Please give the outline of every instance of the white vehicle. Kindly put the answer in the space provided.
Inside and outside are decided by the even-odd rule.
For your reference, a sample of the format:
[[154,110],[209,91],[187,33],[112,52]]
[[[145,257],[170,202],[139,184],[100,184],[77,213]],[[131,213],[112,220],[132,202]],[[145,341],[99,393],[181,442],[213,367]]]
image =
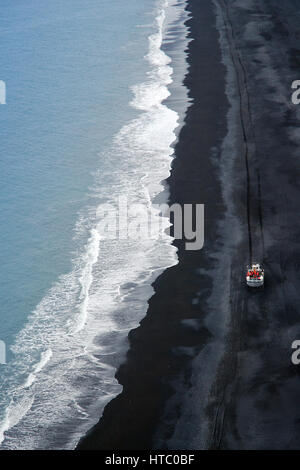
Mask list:
[[252,263],[252,264],[248,266],[246,277],[246,281],[248,286],[253,287],[260,287],[264,285],[264,271],[260,264],[258,263]]

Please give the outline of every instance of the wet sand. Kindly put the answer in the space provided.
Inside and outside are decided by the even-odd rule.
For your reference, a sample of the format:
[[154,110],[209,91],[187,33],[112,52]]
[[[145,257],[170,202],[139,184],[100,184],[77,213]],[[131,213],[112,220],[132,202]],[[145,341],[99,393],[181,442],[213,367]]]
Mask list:
[[[184,242],[177,241],[179,264],[165,271],[154,283],[155,295],[150,299],[147,314],[139,327],[129,333],[130,347],[126,361],[117,371],[117,378],[123,386],[123,392],[106,406],[103,416],[91,432],[79,444],[78,449],[297,449],[300,441],[299,379],[300,367],[291,363],[291,343],[300,337],[300,314],[299,309],[300,222],[298,217],[299,183],[300,108],[291,103],[291,81],[298,79],[300,54],[298,26],[300,19],[300,8],[295,1],[287,1],[284,8],[275,1],[188,0],[188,9],[191,15],[188,24],[191,42],[188,47],[189,72],[185,79],[191,102],[176,148],[172,171],[168,182],[170,189],[170,203],[205,203],[205,245],[201,251],[185,251]],[[264,289],[253,291],[246,288],[243,277],[245,265],[251,257],[265,264],[266,282]]]

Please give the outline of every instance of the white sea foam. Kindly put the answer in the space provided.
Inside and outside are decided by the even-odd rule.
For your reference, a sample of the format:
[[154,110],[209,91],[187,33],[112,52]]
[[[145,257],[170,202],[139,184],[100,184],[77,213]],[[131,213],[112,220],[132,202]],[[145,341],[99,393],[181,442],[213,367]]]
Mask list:
[[[0,417],[0,439],[2,449],[74,448],[79,439],[98,419],[106,403],[120,392],[121,388],[114,376],[127,348],[128,331],[137,326],[146,313],[148,299],[153,293],[151,282],[166,267],[177,263],[176,249],[171,245],[172,239],[163,231],[169,224],[168,218],[160,218],[157,210],[152,207],[153,198],[163,190],[162,182],[169,174],[178,115],[162,103],[169,94],[168,86],[172,81],[172,69],[169,58],[161,49],[167,1],[158,1],[158,10],[155,22],[155,31],[149,38],[149,51],[146,57],[149,64],[149,71],[144,82],[133,87],[132,107],[139,111],[139,115],[121,129],[115,138],[111,148],[102,158],[107,163],[95,178],[95,184],[91,191],[95,204],[85,208],[79,216],[75,231],[75,238],[78,248],[71,271],[60,278],[32,313],[25,327],[18,335],[11,349],[15,357],[6,367],[3,388],[6,392],[0,406],[4,411]],[[97,227],[99,222],[97,206],[99,200],[114,204],[118,195],[126,195],[130,203],[146,204],[161,229],[161,238],[154,240],[101,240]]]
[[79,298],[79,315],[77,315],[75,322],[75,328],[71,328],[71,333],[77,333],[82,330],[86,322],[88,313],[89,299],[89,291],[93,281],[93,265],[97,262],[99,254],[100,236],[96,229],[92,229],[90,233],[91,235],[88,241],[87,245],[86,250],[83,255],[83,264],[84,266],[79,280],[81,287]]
[[4,438],[4,433],[15,426],[26,414],[31,408],[34,401],[34,396],[31,395],[15,403],[12,400],[5,411],[5,416],[3,420],[0,425],[0,443]]
[[40,360],[33,368],[33,372],[30,373],[24,385],[25,388],[30,387],[32,384],[36,379],[37,374],[41,371],[51,358],[52,356],[52,351],[51,349],[47,349],[47,350],[42,352],[41,355]]

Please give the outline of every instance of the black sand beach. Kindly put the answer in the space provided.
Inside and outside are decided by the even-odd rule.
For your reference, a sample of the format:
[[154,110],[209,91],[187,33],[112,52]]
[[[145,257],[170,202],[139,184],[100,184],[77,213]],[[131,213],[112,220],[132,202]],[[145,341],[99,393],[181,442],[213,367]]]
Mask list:
[[[129,332],[130,347],[126,361],[119,369],[116,376],[124,391],[108,404],[100,421],[78,445],[78,449],[297,449],[300,445],[300,411],[298,405],[300,367],[291,363],[291,343],[300,337],[299,305],[300,225],[298,216],[299,176],[300,115],[298,108],[291,103],[291,82],[299,78],[300,55],[298,26],[300,19],[300,7],[296,1],[220,0],[188,0],[190,42],[187,50],[189,70],[185,80],[191,102],[176,147],[171,175],[169,179],[170,203],[205,203],[205,245],[201,251],[185,251],[184,242],[176,241],[179,263],[165,271],[154,283],[155,294],[150,300],[146,316],[138,328]],[[245,265],[251,256],[265,264],[266,282],[264,289],[255,292],[247,290],[243,278]]]

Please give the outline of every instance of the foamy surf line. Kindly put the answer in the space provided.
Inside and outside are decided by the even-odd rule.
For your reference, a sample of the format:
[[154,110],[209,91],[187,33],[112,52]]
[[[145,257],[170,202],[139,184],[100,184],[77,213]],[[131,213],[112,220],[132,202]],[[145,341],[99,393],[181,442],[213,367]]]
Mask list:
[[[80,214],[76,229],[76,239],[79,254],[74,258],[72,271],[60,278],[32,313],[24,329],[20,332],[11,348],[15,358],[7,365],[1,385],[2,397],[0,404],[0,437],[2,449],[73,449],[81,438],[98,420],[106,404],[122,390],[114,376],[128,347],[127,334],[146,314],[147,300],[153,293],[151,282],[166,268],[177,263],[176,249],[171,245],[173,239],[162,232],[169,224],[168,218],[163,221],[161,238],[157,240],[101,240],[97,228],[98,200],[112,201],[120,194],[126,194],[130,201],[147,205],[157,219],[161,217],[151,205],[154,198],[163,191],[162,181],[169,176],[173,144],[179,115],[162,103],[169,94],[168,86],[172,81],[171,59],[162,51],[164,28],[168,7],[173,9],[177,2],[158,1],[154,29],[149,38],[149,49],[146,59],[150,65],[145,82],[132,86],[133,96],[131,106],[140,111],[139,116],[124,126],[116,136],[107,159],[113,165],[119,165],[117,174],[112,176],[108,170],[97,177],[93,191],[96,203],[88,207]],[[104,183],[107,179],[111,182],[108,193]]]

